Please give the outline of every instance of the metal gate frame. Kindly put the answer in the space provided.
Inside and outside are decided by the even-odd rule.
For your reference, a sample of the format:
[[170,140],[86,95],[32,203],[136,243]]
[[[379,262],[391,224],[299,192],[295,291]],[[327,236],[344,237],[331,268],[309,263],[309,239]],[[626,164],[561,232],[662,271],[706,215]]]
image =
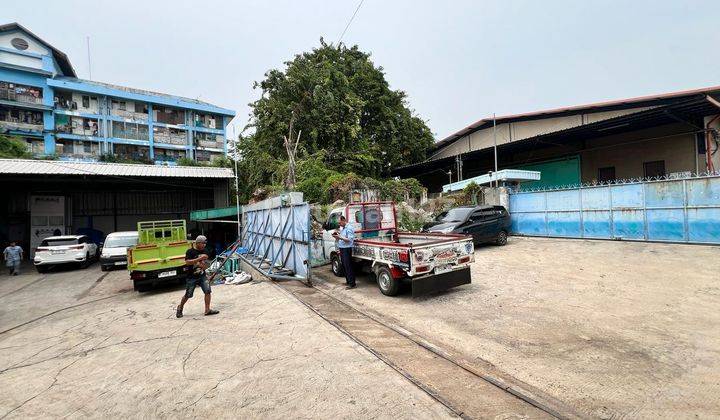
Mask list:
[[618,239],[636,241],[707,244],[720,245],[720,173],[708,173],[687,177],[660,177],[649,179],[624,180],[607,183],[510,192],[511,231],[514,235],[595,239]]
[[311,273],[311,251],[310,242],[311,228],[310,207],[308,203],[302,201],[302,193],[289,193],[281,196],[242,207],[242,228],[241,237],[242,249],[239,254],[240,258],[271,279],[280,280],[299,280],[310,285]]

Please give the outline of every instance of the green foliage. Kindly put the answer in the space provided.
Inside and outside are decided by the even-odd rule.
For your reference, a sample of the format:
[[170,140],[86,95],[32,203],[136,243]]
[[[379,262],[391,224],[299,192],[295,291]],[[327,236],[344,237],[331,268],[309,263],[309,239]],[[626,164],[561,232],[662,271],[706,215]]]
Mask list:
[[418,214],[414,214],[404,208],[400,208],[398,212],[398,228],[402,231],[415,232],[419,232],[423,226],[426,221]]
[[423,189],[422,185],[415,178],[408,178],[399,180],[391,179],[384,182],[381,188],[381,195],[383,199],[395,201],[397,202],[406,201],[410,199],[418,199],[422,195]]
[[217,157],[213,158],[209,166],[215,167],[230,168],[234,168],[234,161],[225,155]]
[[99,156],[98,160],[101,162],[110,163],[135,164],[154,164],[150,159],[135,159],[125,158],[111,153],[107,153]]
[[37,156],[36,159],[41,160],[58,160],[59,158],[59,156],[55,153],[51,154],[48,154]]
[[473,204],[477,204],[479,199],[479,195],[480,195],[482,191],[482,187],[475,183],[476,182],[471,182],[463,189],[461,199],[461,203],[468,205]]
[[31,153],[27,149],[26,143],[19,139],[12,137],[0,135],[0,158],[31,158]]
[[200,163],[193,159],[185,157],[182,157],[176,160],[176,164],[179,166],[201,166],[201,163]]
[[[285,175],[287,155],[282,138],[288,134],[291,117],[295,111],[293,131],[301,133],[298,151],[297,186],[311,200],[324,201],[343,193],[347,186],[367,177],[377,178],[386,177],[392,167],[411,164],[425,159],[427,150],[433,143],[433,136],[426,124],[409,109],[405,92],[390,89],[382,68],[374,66],[369,54],[359,50],[357,46],[350,47],[328,45],[321,38],[321,45],[311,51],[297,55],[281,70],[274,69],[267,72],[263,81],[256,83],[254,87],[262,91],[261,98],[251,104],[251,121],[248,127],[254,131],[251,135],[239,137],[237,145],[241,158],[241,177],[247,194],[259,187],[281,182]],[[306,174],[300,174],[303,161],[307,163]],[[319,181],[330,178],[335,182],[335,186]]]

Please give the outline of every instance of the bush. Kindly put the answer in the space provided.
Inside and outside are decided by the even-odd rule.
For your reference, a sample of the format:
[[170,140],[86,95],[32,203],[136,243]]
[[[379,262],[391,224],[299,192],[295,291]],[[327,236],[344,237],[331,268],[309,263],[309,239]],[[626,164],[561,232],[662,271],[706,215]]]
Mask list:
[[400,208],[398,212],[398,228],[402,231],[415,232],[419,232],[422,228],[426,221],[421,215],[412,213],[404,208]]
[[27,149],[26,143],[19,139],[7,136],[0,135],[0,158],[28,158],[32,157],[31,153]]

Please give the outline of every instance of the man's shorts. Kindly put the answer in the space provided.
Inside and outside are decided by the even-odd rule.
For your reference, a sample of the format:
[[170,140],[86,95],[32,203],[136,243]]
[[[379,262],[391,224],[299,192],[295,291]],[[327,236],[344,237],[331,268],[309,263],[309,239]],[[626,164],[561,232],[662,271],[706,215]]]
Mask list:
[[207,295],[211,293],[211,288],[206,275],[202,275],[200,278],[188,277],[186,280],[186,298],[192,298],[195,290],[196,286],[200,286],[203,292],[203,293]]

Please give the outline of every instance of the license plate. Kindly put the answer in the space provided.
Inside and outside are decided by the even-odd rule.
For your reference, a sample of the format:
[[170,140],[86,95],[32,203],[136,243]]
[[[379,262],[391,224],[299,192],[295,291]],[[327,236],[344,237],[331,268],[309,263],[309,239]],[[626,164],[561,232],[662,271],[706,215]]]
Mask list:
[[118,261],[113,263],[115,264],[113,265],[125,265],[128,263],[125,261]]
[[175,271],[169,271],[167,272],[163,272],[158,274],[158,278],[161,278],[170,277],[174,275],[175,275]]
[[65,254],[65,251],[63,250],[51,250],[51,255]]
[[438,258],[436,257],[434,261],[437,265],[445,266],[453,264],[456,264],[457,260],[456,258]]

